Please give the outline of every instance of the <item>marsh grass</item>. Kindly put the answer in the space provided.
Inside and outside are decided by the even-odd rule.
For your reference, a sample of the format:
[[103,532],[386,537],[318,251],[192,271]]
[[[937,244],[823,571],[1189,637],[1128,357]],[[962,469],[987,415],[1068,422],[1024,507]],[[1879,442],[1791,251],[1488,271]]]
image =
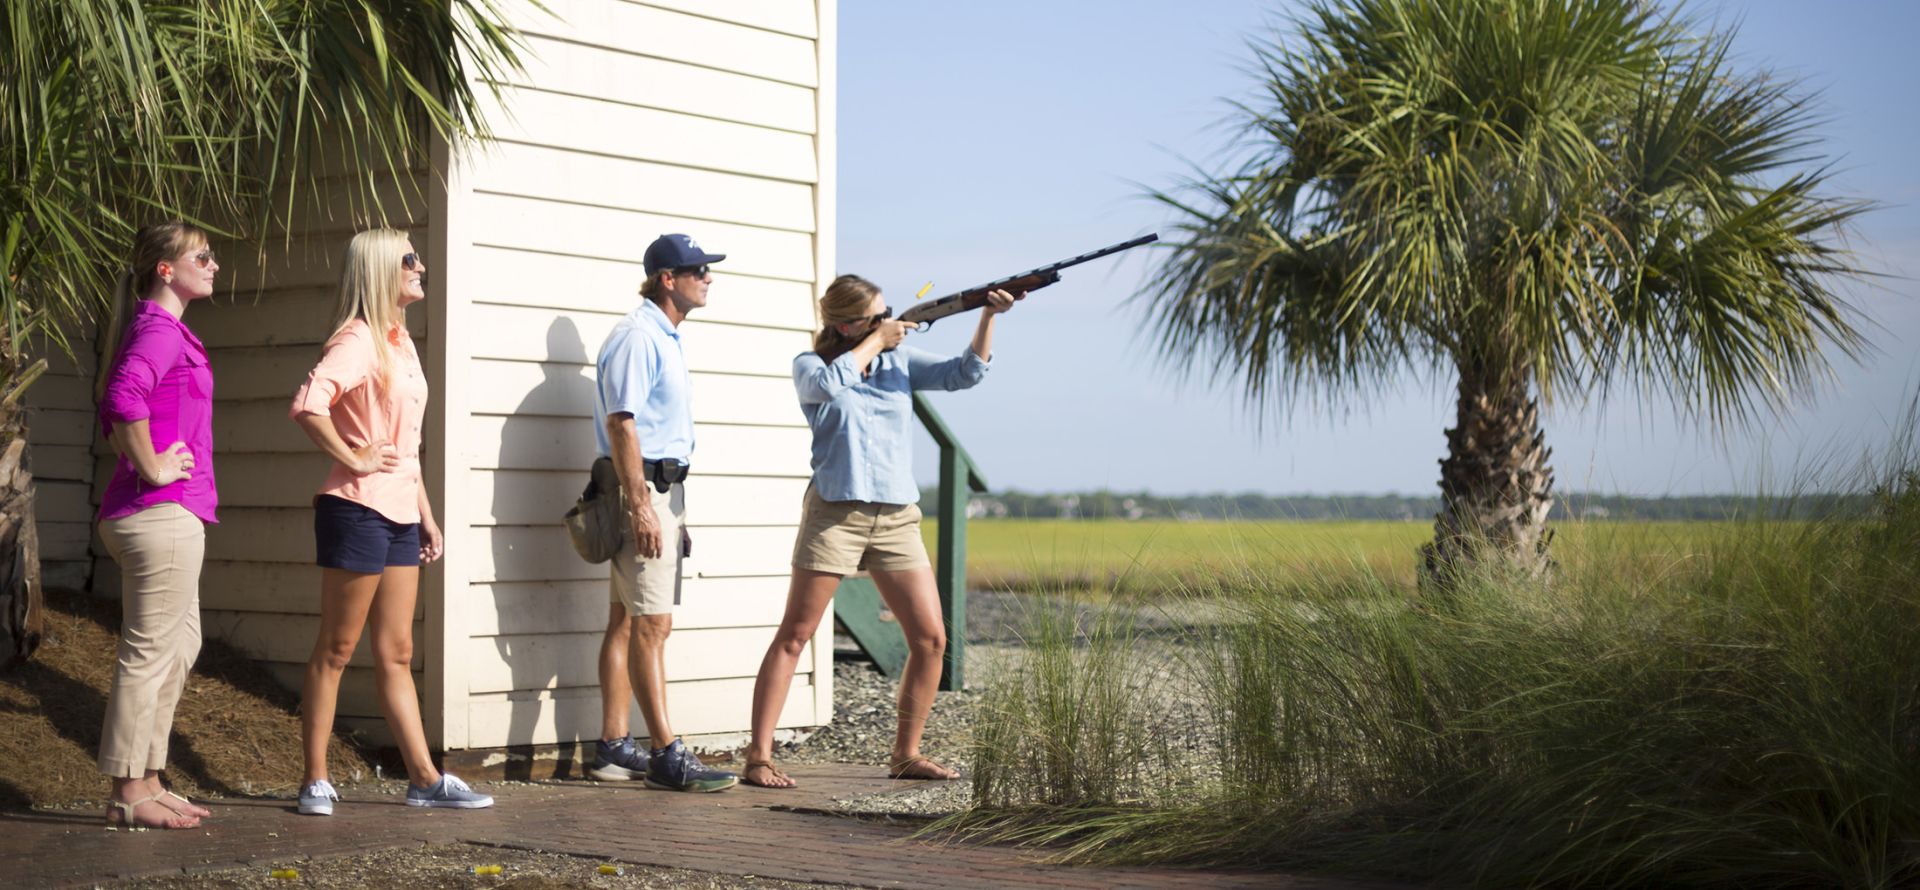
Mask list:
[[[1432,537],[1431,521],[1363,520],[1289,521],[1175,521],[990,519],[969,521],[967,575],[972,586],[998,591],[1055,595],[1068,590],[1100,597],[1114,595],[1150,598],[1173,590],[1194,594],[1233,584],[1235,577],[1255,573],[1268,581],[1347,577],[1354,568],[1410,586],[1415,580],[1416,561],[1407,556]],[[1559,559],[1575,558],[1588,549],[1628,539],[1650,554],[1690,553],[1706,537],[1724,533],[1733,524],[1715,521],[1601,521],[1557,523],[1554,546]],[[937,523],[929,519],[922,527],[930,548],[936,545]]]
[[[1734,523],[1679,547],[1621,526],[1616,534],[1588,529],[1545,587],[1492,576],[1469,579],[1447,600],[1417,599],[1403,580],[1375,572],[1365,561],[1280,579],[1259,568],[1223,571],[1182,591],[1216,615],[1157,648],[1136,631],[1143,609],[1177,613],[1182,597],[1157,596],[1150,606],[1112,595],[1091,611],[1064,599],[1035,599],[1024,656],[991,673],[974,761],[975,807],[936,826],[969,838],[1047,844],[1064,860],[1299,867],[1483,885],[1895,886],[1920,879],[1920,463],[1906,447],[1900,460],[1864,478],[1877,507],[1866,519]],[[1168,702],[1183,694],[1200,707],[1171,724]]]
[[1165,694],[1154,657],[1141,657],[1146,643],[1133,611],[1104,598],[1097,605],[1070,594],[1057,601],[1028,600],[1025,614],[1017,617],[1023,640],[989,669],[997,679],[983,696],[973,744],[1003,756],[975,759],[972,781],[975,799],[1003,809],[1031,806],[1071,808],[1090,803],[1167,806],[1175,802],[1161,793],[1183,783],[1164,780],[1182,768],[1165,733],[1159,732],[1153,709]]

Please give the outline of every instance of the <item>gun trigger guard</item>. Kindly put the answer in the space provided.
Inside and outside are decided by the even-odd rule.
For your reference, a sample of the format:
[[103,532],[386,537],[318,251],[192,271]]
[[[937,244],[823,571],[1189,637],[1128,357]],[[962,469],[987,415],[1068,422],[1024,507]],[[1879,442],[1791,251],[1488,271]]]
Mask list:
[[931,329],[932,323],[931,321],[921,321],[915,323],[915,328],[917,332],[925,332]]

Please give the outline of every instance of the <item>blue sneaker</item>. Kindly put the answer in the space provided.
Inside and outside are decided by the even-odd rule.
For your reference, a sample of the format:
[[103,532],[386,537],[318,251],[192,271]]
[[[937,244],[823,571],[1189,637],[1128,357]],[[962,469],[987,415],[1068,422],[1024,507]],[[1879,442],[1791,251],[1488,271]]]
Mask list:
[[491,807],[494,802],[493,797],[475,792],[464,782],[450,773],[443,773],[439,781],[428,787],[409,786],[406,795],[407,806],[422,807],[473,809]]
[[298,805],[298,813],[308,815],[332,815],[335,803],[339,801],[339,796],[328,780],[320,779],[305,786],[299,794]]
[[591,778],[606,781],[638,780],[646,777],[648,770],[648,756],[637,750],[630,735],[615,741],[599,740],[596,745],[596,764],[587,772]]
[[736,774],[705,767],[693,752],[686,748],[682,740],[676,738],[668,747],[650,751],[646,782],[649,786],[666,790],[694,792],[715,792],[731,788],[739,782]]

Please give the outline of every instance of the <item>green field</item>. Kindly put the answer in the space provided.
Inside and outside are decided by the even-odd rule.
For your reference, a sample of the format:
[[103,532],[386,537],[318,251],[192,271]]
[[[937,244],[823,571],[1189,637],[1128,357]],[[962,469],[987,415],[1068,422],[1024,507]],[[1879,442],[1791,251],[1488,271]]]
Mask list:
[[[1412,584],[1420,545],[1432,537],[1430,522],[1360,521],[1188,522],[1168,521],[975,519],[968,524],[968,586],[991,589],[1052,590],[1118,587],[1137,590],[1175,589],[1209,577],[1252,572],[1268,577],[1340,575],[1362,570]],[[1630,563],[1645,571],[1661,571],[1687,561],[1728,526],[1703,522],[1622,522],[1586,521],[1555,524],[1554,554],[1562,561],[1631,554]],[[935,547],[936,524],[929,519],[923,528],[930,551]]]

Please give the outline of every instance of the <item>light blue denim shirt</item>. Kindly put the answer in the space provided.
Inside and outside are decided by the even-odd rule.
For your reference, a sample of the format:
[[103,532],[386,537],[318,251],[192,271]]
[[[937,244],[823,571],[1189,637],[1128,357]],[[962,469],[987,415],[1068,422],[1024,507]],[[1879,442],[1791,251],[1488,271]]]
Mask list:
[[990,366],[970,350],[955,358],[943,358],[905,345],[875,357],[865,380],[851,351],[827,363],[815,352],[802,353],[793,361],[793,374],[802,410],[812,430],[813,487],[825,501],[862,501],[898,505],[917,503],[920,495],[912,477],[912,390],[958,390],[972,387],[984,378]]
[[654,301],[646,300],[617,323],[601,347],[596,364],[595,428],[599,454],[607,457],[612,449],[605,422],[610,413],[625,413],[633,415],[644,460],[670,458],[688,462],[695,443],[690,401],[690,377],[679,333]]

